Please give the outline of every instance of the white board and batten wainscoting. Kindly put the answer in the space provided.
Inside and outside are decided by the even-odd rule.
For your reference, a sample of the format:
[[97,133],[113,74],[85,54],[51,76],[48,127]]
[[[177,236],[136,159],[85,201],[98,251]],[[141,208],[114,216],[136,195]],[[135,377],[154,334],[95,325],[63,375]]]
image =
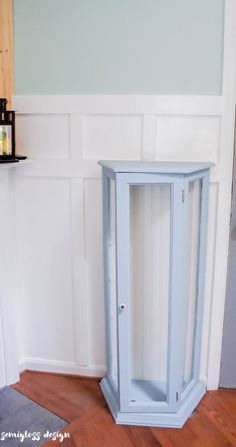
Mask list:
[[20,368],[98,376],[105,375],[105,352],[102,247],[102,213],[101,170],[97,163],[98,159],[213,161],[216,165],[211,169],[210,184],[209,217],[201,369],[201,376],[210,390],[218,387],[226,278],[233,151],[235,92],[235,37],[236,8],[232,1],[226,4],[226,15],[223,90],[222,96],[102,96],[85,95],[59,96],[13,96],[13,103],[16,111],[17,151],[27,155],[35,161],[18,171],[15,179],[18,277],[17,296],[17,329],[20,342]]

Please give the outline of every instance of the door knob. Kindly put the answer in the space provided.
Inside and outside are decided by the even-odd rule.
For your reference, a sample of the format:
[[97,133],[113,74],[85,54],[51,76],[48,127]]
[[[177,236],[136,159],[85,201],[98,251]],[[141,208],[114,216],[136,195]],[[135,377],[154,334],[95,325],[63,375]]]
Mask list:
[[121,303],[119,306],[120,311],[121,310],[125,310],[127,306],[125,303]]

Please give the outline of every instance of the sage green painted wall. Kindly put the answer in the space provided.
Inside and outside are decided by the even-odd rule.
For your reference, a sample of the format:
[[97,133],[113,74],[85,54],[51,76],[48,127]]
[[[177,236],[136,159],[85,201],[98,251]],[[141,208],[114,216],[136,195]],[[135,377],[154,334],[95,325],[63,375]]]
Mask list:
[[224,0],[14,0],[15,66],[16,94],[221,94],[222,79]]

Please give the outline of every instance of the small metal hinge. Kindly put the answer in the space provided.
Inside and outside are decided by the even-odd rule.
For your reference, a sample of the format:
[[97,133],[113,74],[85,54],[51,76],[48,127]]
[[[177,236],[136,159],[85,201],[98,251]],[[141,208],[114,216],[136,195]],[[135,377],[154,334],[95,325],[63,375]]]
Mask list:
[[176,392],[176,401],[180,400],[179,399],[179,392]]
[[182,203],[184,203],[185,197],[185,192],[182,188]]

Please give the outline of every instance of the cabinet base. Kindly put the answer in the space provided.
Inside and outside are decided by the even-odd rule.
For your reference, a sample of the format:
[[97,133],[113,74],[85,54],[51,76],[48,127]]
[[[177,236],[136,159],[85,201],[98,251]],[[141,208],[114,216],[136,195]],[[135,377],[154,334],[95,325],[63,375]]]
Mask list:
[[201,399],[204,395],[206,391],[204,384],[200,382],[196,383],[180,405],[180,408],[174,413],[142,413],[120,412],[112,389],[108,379],[104,377],[100,384],[103,393],[114,419],[116,424],[125,425],[151,426],[154,427],[166,427],[181,428],[189,417],[198,404]]

